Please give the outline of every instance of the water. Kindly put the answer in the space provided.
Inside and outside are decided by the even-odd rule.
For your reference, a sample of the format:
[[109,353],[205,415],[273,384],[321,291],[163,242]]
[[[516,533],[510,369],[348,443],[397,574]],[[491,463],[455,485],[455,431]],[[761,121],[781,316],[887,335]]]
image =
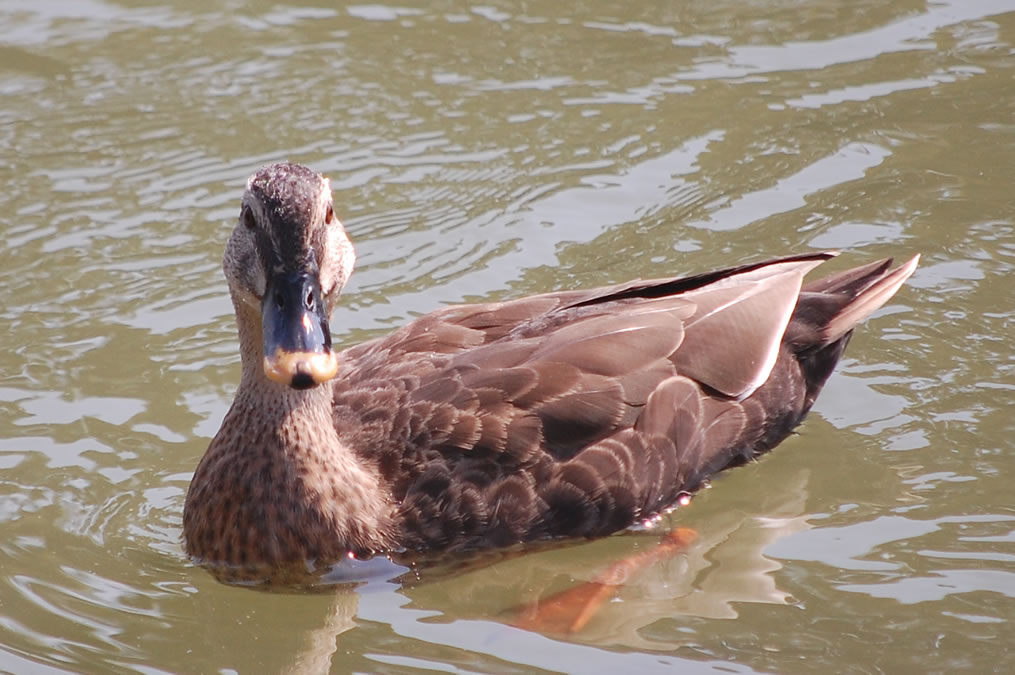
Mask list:
[[[1015,1],[640,3],[629,6],[434,3],[425,9],[374,4],[339,7],[257,3],[9,2],[0,5],[0,229],[4,238],[0,269],[0,670],[18,672],[515,672],[519,671],[1004,672],[1015,670],[1015,509],[1013,505],[1015,258]],[[659,525],[694,527],[699,542],[634,579],[577,636],[540,635],[509,626],[514,608],[569,585],[656,541],[644,531],[435,575],[377,563],[362,571],[365,583],[309,593],[266,593],[222,585],[186,560],[180,544],[182,504],[190,475],[231,400],[238,374],[234,326],[218,262],[248,173],[285,157],[330,174],[339,211],[358,247],[360,266],[332,323],[337,342],[352,344],[442,305],[707,269],[789,252],[841,247],[843,266],[922,251],[923,264],[909,284],[855,336],[845,359],[800,432],[759,463],[731,471]]]

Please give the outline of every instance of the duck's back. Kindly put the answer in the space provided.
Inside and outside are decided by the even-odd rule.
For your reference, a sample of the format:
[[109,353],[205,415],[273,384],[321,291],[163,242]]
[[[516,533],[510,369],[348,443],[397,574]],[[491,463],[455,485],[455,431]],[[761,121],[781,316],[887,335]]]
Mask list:
[[501,303],[450,307],[426,316],[384,338],[347,350],[334,392],[335,425],[346,444],[377,469],[391,498],[398,504],[402,545],[417,549],[452,549],[499,545],[556,536],[594,536],[616,531],[666,508],[713,473],[772,448],[802,420],[840,356],[853,327],[890,298],[915,267],[915,260],[889,272],[890,259],[801,286],[804,273],[833,255],[819,252],[685,278],[639,282],[597,290],[554,293]]

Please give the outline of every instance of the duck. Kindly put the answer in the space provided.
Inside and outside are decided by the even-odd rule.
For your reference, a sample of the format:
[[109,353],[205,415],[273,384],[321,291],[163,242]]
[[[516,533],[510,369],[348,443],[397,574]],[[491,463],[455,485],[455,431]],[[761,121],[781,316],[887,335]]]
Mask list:
[[329,179],[303,165],[285,162],[262,167],[247,180],[237,221],[226,244],[222,265],[236,317],[242,371],[234,400],[195,471],[186,495],[183,517],[184,548],[191,558],[206,564],[248,569],[317,565],[393,552],[450,553],[609,535],[662,514],[721,470],[750,462],[785,439],[804,418],[840,358],[855,327],[891,298],[917,268],[918,254],[896,268],[889,258],[804,282],[806,273],[838,254],[831,251],[806,252],[680,277],[633,281],[600,288],[557,291],[505,301],[447,306],[419,317],[387,335],[339,351],[333,346],[330,318],[355,264],[354,247],[336,214]]

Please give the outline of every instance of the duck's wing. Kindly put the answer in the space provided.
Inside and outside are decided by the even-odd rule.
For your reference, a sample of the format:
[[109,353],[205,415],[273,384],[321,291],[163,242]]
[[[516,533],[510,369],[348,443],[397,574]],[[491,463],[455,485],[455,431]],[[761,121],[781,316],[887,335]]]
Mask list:
[[548,294],[509,302],[447,308],[425,316],[383,339],[347,351],[348,367],[336,389],[336,415],[347,415],[357,437],[350,442],[376,465],[403,513],[407,541],[425,548],[501,544],[544,536],[605,534],[672,504],[681,490],[692,489],[713,472],[774,446],[801,420],[837,360],[853,325],[888,299],[915,268],[916,259],[891,272],[887,260],[802,286],[805,273],[834,254],[817,252],[685,278],[635,282],[591,291]]
[[[818,252],[684,278],[640,281],[602,289],[546,294],[508,302],[451,307],[429,314],[383,339],[346,352],[351,367],[341,375],[343,401],[353,392],[364,402],[375,392],[377,419],[390,419],[392,437],[409,437],[404,446],[453,451],[525,463],[543,451],[563,461],[589,445],[634,425],[650,396],[664,380],[679,374],[723,398],[742,399],[767,380],[807,271],[834,254]],[[395,398],[391,385],[404,392]]]

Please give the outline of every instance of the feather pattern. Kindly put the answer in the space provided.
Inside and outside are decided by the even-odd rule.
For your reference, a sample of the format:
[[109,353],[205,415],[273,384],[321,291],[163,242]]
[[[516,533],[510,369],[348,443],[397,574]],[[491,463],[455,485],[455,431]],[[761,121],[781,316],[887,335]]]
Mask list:
[[[835,254],[809,253],[680,278],[639,281],[587,291],[563,291],[503,302],[449,307],[427,314],[388,335],[341,352],[337,376],[303,392],[263,377],[258,312],[246,295],[263,302],[244,280],[258,277],[231,267],[252,258],[227,248],[225,267],[236,307],[245,372],[233,406],[195,474],[185,506],[184,531],[188,552],[203,560],[234,565],[290,563],[391,550],[458,550],[507,545],[549,537],[606,535],[662,511],[718,470],[752,459],[777,444],[803,419],[841,354],[854,326],[890,298],[915,269],[917,257],[892,271],[889,259],[806,283],[803,275]],[[259,226],[268,230],[327,227],[301,185],[299,209],[285,209],[285,195],[273,194],[272,208],[251,211],[305,214],[296,222],[268,219]],[[251,241],[327,241],[333,233],[293,237],[278,232]],[[330,261],[321,247],[319,269],[351,270],[351,260]],[[322,177],[319,188],[330,212],[330,190]],[[247,194],[258,199],[256,175]]]

